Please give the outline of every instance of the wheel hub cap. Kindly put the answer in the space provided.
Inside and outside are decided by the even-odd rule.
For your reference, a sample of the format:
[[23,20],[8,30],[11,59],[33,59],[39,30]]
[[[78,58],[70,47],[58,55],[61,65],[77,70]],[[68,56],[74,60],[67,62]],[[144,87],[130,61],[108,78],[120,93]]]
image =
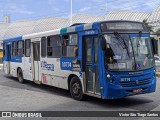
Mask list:
[[73,92],[74,94],[78,94],[80,88],[78,83],[74,83],[73,86]]

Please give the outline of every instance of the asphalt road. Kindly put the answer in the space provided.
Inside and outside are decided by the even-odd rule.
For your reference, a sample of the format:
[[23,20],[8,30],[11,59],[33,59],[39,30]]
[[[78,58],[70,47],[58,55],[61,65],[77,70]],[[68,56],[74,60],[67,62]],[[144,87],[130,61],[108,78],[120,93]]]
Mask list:
[[[155,93],[140,95],[128,97],[123,99],[115,100],[102,100],[97,98],[91,97],[87,97],[86,101],[77,101],[72,99],[68,91],[48,86],[42,85],[37,85],[31,82],[28,82],[24,84],[20,84],[17,80],[16,78],[6,75],[0,69],[0,111],[160,111],[160,79],[157,79],[157,88]],[[42,118],[45,120],[59,119],[57,120],[65,119],[71,119],[75,120],[76,119],[81,120],[81,118]],[[140,119],[148,119],[160,119],[160,118],[137,118]],[[114,119],[116,120],[121,118],[106,118],[109,119]],[[4,119],[5,118],[0,118],[0,120],[6,120],[6,118]],[[93,118],[96,119],[107,119],[105,118]],[[122,118],[127,120],[129,119],[127,118]],[[94,119],[92,118],[85,118],[88,119]],[[18,118],[15,118],[15,120],[18,120]],[[138,119],[136,118],[131,118],[134,119]],[[36,119],[39,120],[39,118]]]

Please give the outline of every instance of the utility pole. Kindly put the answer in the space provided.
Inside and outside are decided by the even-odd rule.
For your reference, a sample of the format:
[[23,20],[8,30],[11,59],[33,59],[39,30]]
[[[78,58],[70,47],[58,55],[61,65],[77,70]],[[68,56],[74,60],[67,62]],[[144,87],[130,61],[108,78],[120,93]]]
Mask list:
[[71,26],[73,22],[72,19],[72,6],[73,8],[72,3],[73,3],[72,0],[70,2],[71,6],[70,4],[70,24]]
[[106,16],[108,12],[108,9],[107,6],[108,8],[107,4],[107,0],[105,0],[105,4],[99,9],[105,12],[105,19],[106,21]]
[[106,0],[105,9],[105,19],[106,21],[107,11],[107,0]]

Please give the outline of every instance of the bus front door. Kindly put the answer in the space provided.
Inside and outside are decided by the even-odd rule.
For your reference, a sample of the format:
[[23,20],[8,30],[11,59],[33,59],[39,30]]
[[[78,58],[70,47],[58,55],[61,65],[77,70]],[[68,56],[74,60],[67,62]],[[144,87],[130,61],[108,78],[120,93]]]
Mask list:
[[92,36],[88,37],[85,37],[84,40],[85,45],[84,43],[85,50],[84,48],[85,60],[85,71],[86,91],[87,93],[98,94],[99,96],[100,92],[100,81],[99,66],[99,62],[98,58],[100,57],[98,57],[99,53],[98,55],[99,47],[98,36]]
[[6,46],[6,55],[7,59],[6,64],[6,71],[4,71],[8,74],[10,74],[10,69],[11,55],[11,44],[7,45]]
[[40,76],[39,78],[40,72],[40,42],[33,42],[32,45],[33,49],[32,47],[33,52],[32,57],[32,64],[33,70],[32,68],[33,72],[32,70],[33,75],[33,79],[35,83],[40,84]]

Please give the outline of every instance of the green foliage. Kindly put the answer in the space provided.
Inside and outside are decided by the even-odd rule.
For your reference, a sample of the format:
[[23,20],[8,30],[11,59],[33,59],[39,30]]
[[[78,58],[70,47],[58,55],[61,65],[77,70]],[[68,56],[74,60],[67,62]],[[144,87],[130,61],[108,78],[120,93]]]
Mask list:
[[158,28],[156,32],[159,33],[160,33],[160,27],[159,30]]
[[153,32],[152,25],[151,27],[147,21],[147,19],[145,19],[144,18],[143,23],[147,28],[149,32]]

